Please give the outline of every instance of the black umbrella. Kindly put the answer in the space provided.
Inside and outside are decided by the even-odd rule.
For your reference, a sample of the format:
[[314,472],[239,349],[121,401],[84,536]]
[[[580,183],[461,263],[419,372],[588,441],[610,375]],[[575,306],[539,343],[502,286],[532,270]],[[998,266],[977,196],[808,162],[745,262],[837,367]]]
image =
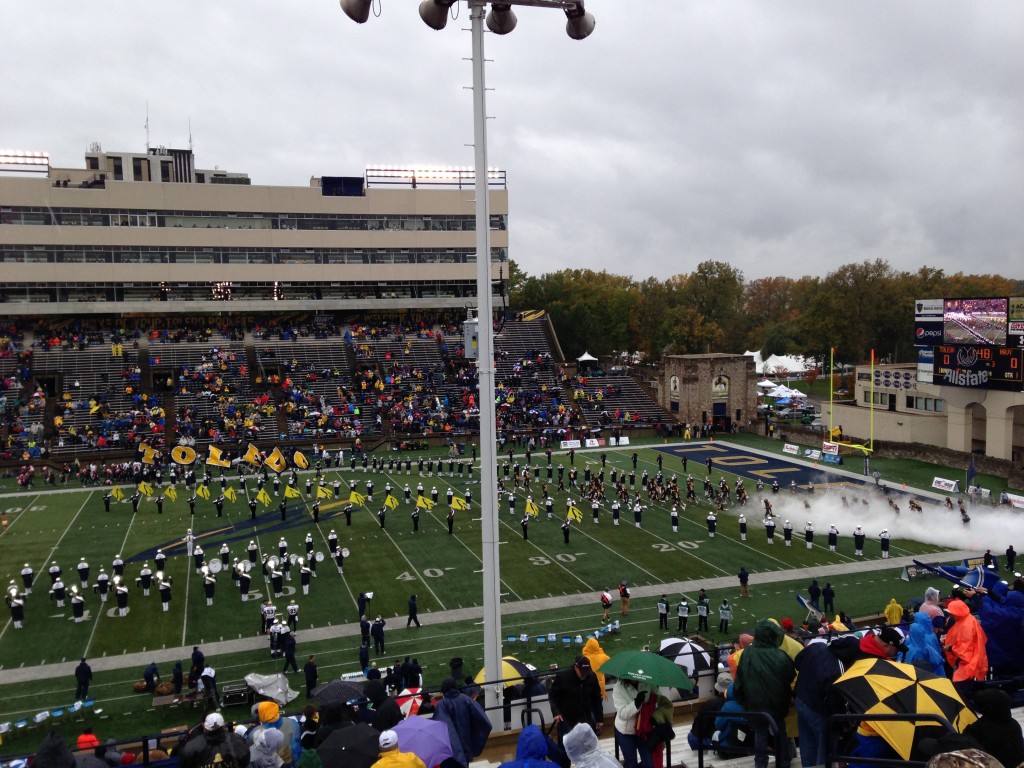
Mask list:
[[360,723],[332,732],[316,750],[324,766],[344,766],[344,768],[369,768],[379,759],[379,733],[368,725]]
[[323,706],[332,702],[338,702],[345,703],[354,699],[363,699],[364,695],[361,687],[347,681],[336,679],[319,686],[312,691],[312,698],[318,705]]

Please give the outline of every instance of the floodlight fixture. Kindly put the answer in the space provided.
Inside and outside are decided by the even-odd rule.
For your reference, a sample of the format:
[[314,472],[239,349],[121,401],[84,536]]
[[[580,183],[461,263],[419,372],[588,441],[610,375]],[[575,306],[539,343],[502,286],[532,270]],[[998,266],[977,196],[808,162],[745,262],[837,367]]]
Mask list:
[[569,37],[575,40],[582,40],[589,36],[594,30],[596,25],[596,21],[593,15],[586,11],[582,0],[577,0],[572,8],[566,8],[564,12],[567,18],[566,31]]
[[444,29],[448,21],[450,8],[458,0],[424,0],[420,3],[419,12],[422,20],[430,27],[439,31]]
[[489,30],[494,34],[503,35],[510,33],[515,29],[517,22],[517,18],[511,7],[511,3],[492,3],[491,10],[486,18],[486,24]]
[[368,19],[372,4],[372,0],[339,0],[341,8],[347,16],[357,23],[365,23]]

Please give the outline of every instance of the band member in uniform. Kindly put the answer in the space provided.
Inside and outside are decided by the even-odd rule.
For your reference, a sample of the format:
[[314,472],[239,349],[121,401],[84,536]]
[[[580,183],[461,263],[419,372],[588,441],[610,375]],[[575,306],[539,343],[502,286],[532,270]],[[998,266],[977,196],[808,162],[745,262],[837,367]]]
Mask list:
[[378,519],[381,530],[385,528],[385,523],[387,507],[386,505],[382,505],[377,514]]
[[51,582],[51,587],[61,578],[62,574],[62,570],[54,560],[48,570],[48,572]]
[[124,563],[120,554],[116,554],[112,562],[112,571],[115,577],[123,577],[124,573]]
[[73,619],[75,623],[80,623],[84,620],[85,606],[85,602],[84,598],[79,591],[78,587],[73,586],[71,589],[72,594],[70,599],[73,615]]
[[256,564],[258,556],[258,547],[254,540],[251,540],[247,546],[247,552],[248,560],[252,565]]
[[706,520],[708,535],[709,538],[714,538],[716,534],[717,518],[713,510],[708,513]]
[[448,509],[449,511],[447,517],[448,534],[451,535],[453,534],[453,529],[455,518],[455,511],[454,507]]
[[561,527],[562,529],[564,544],[569,544],[570,536],[570,520],[567,516],[563,522]]
[[270,569],[270,579],[275,599],[282,597],[283,585],[283,574],[278,564]]
[[216,577],[208,567],[203,567],[203,583],[207,606],[213,606],[216,584]]
[[814,528],[812,522],[808,521],[806,524],[804,529],[806,546],[807,549],[813,549],[814,533]]
[[670,518],[672,530],[673,533],[678,533],[678,529],[679,513],[677,506],[673,505],[670,512]]
[[12,580],[5,598],[10,611],[12,623],[15,629],[19,629],[23,628],[24,616],[24,601],[25,593],[19,593]]
[[342,549],[338,548],[332,554],[336,564],[339,574],[343,575],[344,571],[343,569],[344,557]]
[[315,548],[313,538],[311,533],[307,532],[307,533],[304,539],[305,550],[308,558],[312,556]]
[[171,600],[171,590],[172,578],[169,576],[163,575],[160,579],[157,586],[161,598],[162,610],[168,613]]
[[785,520],[783,527],[783,532],[785,544],[787,547],[792,545],[792,533],[793,529],[792,525],[789,520]]
[[319,499],[316,499],[311,507],[313,519],[314,524],[319,524],[319,518],[321,505]]
[[195,512],[195,507],[197,499],[196,495],[194,494],[189,497],[188,502],[190,511],[190,515],[194,516]]
[[418,507],[414,507],[411,513],[411,516],[413,524],[413,531],[416,532],[419,530],[419,521],[420,513]]
[[34,572],[28,563],[24,563],[24,567],[21,571],[21,577],[23,582],[24,594],[28,595],[32,593],[32,587],[34,580]]
[[[155,556],[154,554],[155,566],[155,571],[161,571],[165,570],[166,560],[167,558],[165,553],[161,549],[157,549]],[[192,548],[189,544],[188,551],[188,556],[192,556]]]
[[346,526],[351,526],[352,522],[352,515],[354,508],[353,504],[349,503],[343,510],[346,520]]
[[99,594],[101,603],[106,603],[108,594],[110,587],[110,578],[102,566],[97,577],[97,581],[93,588],[95,592]]
[[227,543],[224,542],[219,550],[219,557],[224,565],[226,568],[231,559],[230,549]]
[[128,613],[128,586],[122,576],[114,576],[115,590],[115,595],[118,612],[119,617],[125,617]]
[[303,594],[308,596],[312,573],[309,563],[306,559],[300,558],[299,561],[300,568],[299,572],[300,576],[300,582]]
[[524,540],[528,540],[528,531],[529,519],[530,519],[528,514],[524,514],[520,522],[522,530],[522,535]]
[[853,535],[855,547],[855,556],[863,556],[863,549],[866,536],[861,526],[857,526]]
[[193,556],[196,572],[200,574],[205,562],[204,551],[200,544],[196,544],[193,550]]
[[256,520],[257,502],[255,498],[249,498],[248,502],[248,506],[250,510],[250,516],[251,520]]
[[828,544],[830,552],[836,552],[837,550],[838,537],[839,533],[835,525],[831,524],[828,531]]
[[338,537],[334,529],[331,530],[327,537],[328,548],[332,555],[338,548]]
[[279,558],[283,558],[286,556],[288,549],[288,544],[285,538],[283,536],[279,539],[278,546],[278,554]]
[[217,512],[217,516],[220,517],[223,515],[223,511],[225,496],[221,493],[215,501],[215,507]]
[[[241,596],[241,600],[245,603],[248,599],[251,577],[248,571],[244,567],[240,567],[237,569],[239,589]],[[239,566],[244,565],[240,563]]]
[[103,497],[104,507],[105,505],[105,511],[110,512],[110,507],[111,501],[113,497],[111,492],[107,491]]
[[139,576],[136,582],[143,588],[143,595],[148,597],[150,593],[150,589],[152,585],[153,577],[153,571],[149,568],[148,563],[144,563]]
[[279,508],[280,518],[282,522],[286,521],[287,517],[287,498],[282,498],[279,504]]

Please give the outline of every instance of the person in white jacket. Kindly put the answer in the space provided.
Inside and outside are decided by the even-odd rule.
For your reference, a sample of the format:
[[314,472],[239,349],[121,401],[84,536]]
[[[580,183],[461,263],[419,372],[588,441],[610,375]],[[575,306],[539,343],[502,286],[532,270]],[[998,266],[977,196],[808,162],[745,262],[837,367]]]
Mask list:
[[619,679],[613,689],[613,704],[616,710],[614,725],[615,742],[618,746],[624,768],[653,768],[652,756],[646,745],[646,739],[636,736],[636,728],[640,708],[652,693],[650,687],[645,684],[629,680]]

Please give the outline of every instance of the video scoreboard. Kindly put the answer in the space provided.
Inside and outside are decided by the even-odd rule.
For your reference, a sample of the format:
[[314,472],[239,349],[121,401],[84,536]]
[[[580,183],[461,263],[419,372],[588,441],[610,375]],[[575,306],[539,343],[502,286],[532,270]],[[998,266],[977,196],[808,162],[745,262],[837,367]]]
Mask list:
[[938,385],[1020,392],[1024,391],[1024,297],[922,299],[915,301],[915,343],[918,353],[918,379]]
[[1020,392],[1024,387],[1024,350],[1006,347],[967,345],[939,345],[934,348],[933,373],[933,384],[940,385],[979,388]]

